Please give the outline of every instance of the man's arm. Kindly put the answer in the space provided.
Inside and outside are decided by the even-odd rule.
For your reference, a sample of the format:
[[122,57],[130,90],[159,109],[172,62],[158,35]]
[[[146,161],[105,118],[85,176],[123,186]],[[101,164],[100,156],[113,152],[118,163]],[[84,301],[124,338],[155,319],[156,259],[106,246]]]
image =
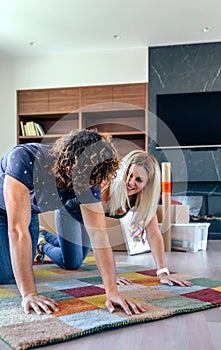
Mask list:
[[106,305],[109,311],[112,312],[115,310],[114,306],[121,306],[128,315],[134,314],[138,314],[145,311],[145,309],[141,304],[133,302],[130,298],[125,298],[119,294],[117,289],[116,278],[115,265],[112,248],[111,248],[106,228],[106,223],[105,216],[103,210],[102,204],[100,203],[87,204],[81,205],[82,216],[83,216],[85,226],[89,235],[96,262],[100,272],[103,281],[107,296]]
[[39,314],[43,311],[49,313],[57,309],[57,303],[51,299],[37,294],[36,287],[34,280],[32,265],[32,245],[31,236],[29,231],[29,227],[31,216],[31,212],[30,193],[28,188],[23,184],[10,176],[6,175],[4,185],[4,196],[8,220],[8,231],[12,266],[18,288],[23,299],[22,305],[26,313],[29,313],[31,307],[35,312]]

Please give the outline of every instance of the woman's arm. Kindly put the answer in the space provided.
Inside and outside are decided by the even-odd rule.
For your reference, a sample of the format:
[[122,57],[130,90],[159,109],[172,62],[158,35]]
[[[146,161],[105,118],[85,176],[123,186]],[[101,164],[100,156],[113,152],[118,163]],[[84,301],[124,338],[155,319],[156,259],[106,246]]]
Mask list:
[[128,315],[135,314],[146,311],[142,305],[120,295],[117,288],[116,279],[115,265],[112,248],[111,248],[106,228],[106,221],[102,205],[99,201],[98,203],[88,204],[81,205],[81,209],[84,222],[86,228],[90,238],[96,262],[102,278],[106,292],[106,298],[107,296],[106,305],[110,312],[114,312],[114,306],[121,306]]
[[31,212],[30,193],[28,188],[23,184],[10,176],[6,175],[4,185],[4,196],[8,220],[8,231],[12,266],[18,288],[23,299],[22,304],[26,313],[29,313],[31,307],[35,312],[39,314],[43,311],[47,313],[57,310],[57,303],[52,299],[37,294],[32,267],[32,245],[31,236],[29,231],[29,227],[31,216]]
[[[161,269],[165,267],[166,267],[165,261],[164,248],[164,244],[162,235],[160,231],[158,222],[157,215],[155,215],[146,228],[147,237],[150,247],[156,266],[157,270]],[[180,280],[176,278],[172,275],[168,275],[165,273],[163,273],[159,275],[161,283],[165,283],[170,285],[177,284],[181,285],[182,286],[188,286],[192,285],[192,283],[188,281]]]

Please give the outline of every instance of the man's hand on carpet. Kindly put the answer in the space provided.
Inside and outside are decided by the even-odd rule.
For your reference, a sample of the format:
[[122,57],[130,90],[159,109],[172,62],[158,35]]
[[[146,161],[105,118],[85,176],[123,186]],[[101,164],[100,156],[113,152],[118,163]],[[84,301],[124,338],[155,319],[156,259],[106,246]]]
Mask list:
[[116,281],[118,286],[119,285],[128,285],[132,284],[132,281],[126,278],[127,277],[117,276]]
[[52,312],[59,311],[57,302],[53,299],[46,297],[46,296],[35,293],[31,293],[26,296],[23,299],[21,304],[24,309],[24,313],[29,314],[32,310],[37,314],[41,314],[45,313],[47,314],[51,314]]
[[181,280],[175,277],[172,276],[174,275],[169,275],[165,274],[160,276],[160,282],[163,284],[167,284],[172,286],[173,285],[179,285],[184,287],[188,286],[192,286],[192,283],[189,281],[185,280]]
[[112,295],[108,297],[107,298],[106,302],[106,306],[109,312],[113,313],[115,310],[115,306],[120,306],[124,310],[126,314],[130,316],[134,314],[139,314],[146,311],[146,309],[144,306],[137,302],[135,302],[132,300],[128,298],[126,298],[119,294],[115,294],[117,295]]

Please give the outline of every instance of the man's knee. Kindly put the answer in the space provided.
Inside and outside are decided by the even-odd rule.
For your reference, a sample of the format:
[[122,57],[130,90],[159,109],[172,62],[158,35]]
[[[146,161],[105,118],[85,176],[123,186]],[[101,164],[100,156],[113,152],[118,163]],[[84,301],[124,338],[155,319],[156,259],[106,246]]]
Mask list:
[[64,269],[69,270],[77,270],[82,264],[82,260],[80,261],[70,261],[72,262],[68,261],[64,262]]

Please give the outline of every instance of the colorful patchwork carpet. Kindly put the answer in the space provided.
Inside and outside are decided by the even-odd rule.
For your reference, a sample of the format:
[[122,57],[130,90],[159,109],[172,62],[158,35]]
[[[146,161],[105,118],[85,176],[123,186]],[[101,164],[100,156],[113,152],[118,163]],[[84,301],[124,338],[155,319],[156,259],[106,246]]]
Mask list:
[[38,291],[58,301],[60,311],[50,315],[39,315],[33,314],[25,315],[21,306],[21,299],[15,285],[0,285],[0,338],[9,345],[12,349],[21,350],[29,349],[76,338],[103,330],[162,319],[180,314],[198,311],[221,305],[221,281],[189,275],[183,275],[176,273],[176,277],[188,279],[194,283],[191,287],[168,286],[160,284],[153,269],[137,265],[131,265],[121,262],[117,262],[117,273],[132,280],[134,284],[127,286],[119,286],[120,292],[146,305],[147,312],[138,315],[128,316],[119,308],[112,314],[105,309],[105,293],[100,276],[94,261],[93,257],[88,257],[80,269],[73,271],[65,271],[53,264],[42,264],[34,266],[34,270]]

